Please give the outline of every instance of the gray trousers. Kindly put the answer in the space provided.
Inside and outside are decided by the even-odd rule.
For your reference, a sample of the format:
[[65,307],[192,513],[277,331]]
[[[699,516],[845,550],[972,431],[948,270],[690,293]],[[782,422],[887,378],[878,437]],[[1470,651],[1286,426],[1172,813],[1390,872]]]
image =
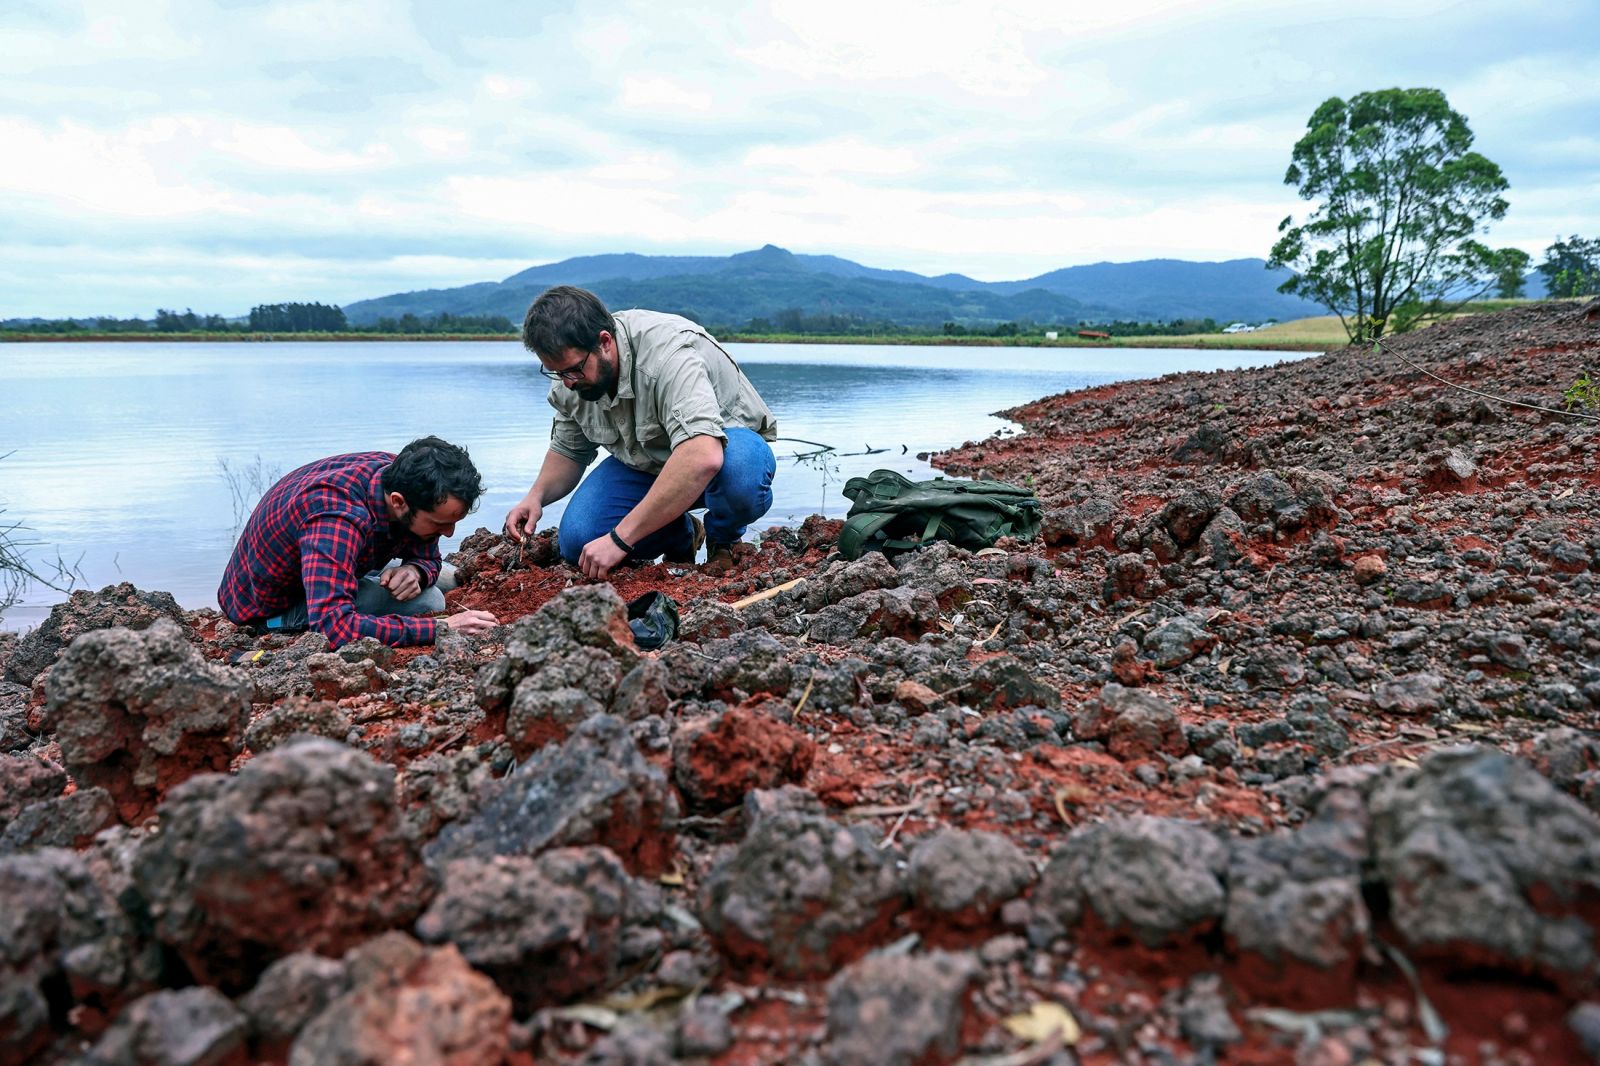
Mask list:
[[[374,571],[360,578],[354,600],[356,614],[377,616],[390,615],[420,616],[442,612],[446,608],[444,594],[457,586],[456,567],[442,562],[438,581],[411,600],[398,600],[379,581],[382,571]],[[261,623],[268,629],[275,631],[302,631],[309,628],[308,605],[303,597],[280,614]]]

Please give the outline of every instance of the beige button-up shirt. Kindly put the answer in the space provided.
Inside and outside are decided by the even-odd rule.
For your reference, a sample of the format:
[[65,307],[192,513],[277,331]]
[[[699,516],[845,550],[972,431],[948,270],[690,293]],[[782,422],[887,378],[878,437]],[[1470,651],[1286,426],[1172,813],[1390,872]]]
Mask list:
[[614,312],[619,363],[616,396],[587,402],[560,382],[552,383],[547,399],[555,412],[550,447],[586,468],[602,446],[631,469],[657,475],[674,449],[692,436],[707,435],[726,441],[725,427],[738,426],[753,430],[770,442],[777,438],[776,418],[729,354],[696,323],[679,316],[638,309]]

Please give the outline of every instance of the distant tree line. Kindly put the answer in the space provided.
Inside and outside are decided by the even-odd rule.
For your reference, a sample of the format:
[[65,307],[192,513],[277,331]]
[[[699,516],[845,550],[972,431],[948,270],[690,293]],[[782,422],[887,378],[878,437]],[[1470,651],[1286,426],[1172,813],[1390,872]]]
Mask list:
[[512,322],[504,315],[455,315],[447,313],[423,317],[408,313],[397,318],[381,318],[371,326],[351,326],[341,308],[326,304],[289,302],[254,306],[246,318],[233,320],[220,315],[158,308],[153,319],[102,317],[87,319],[11,319],[0,321],[0,331],[57,334],[88,333],[240,333],[366,333],[498,335],[514,333]]

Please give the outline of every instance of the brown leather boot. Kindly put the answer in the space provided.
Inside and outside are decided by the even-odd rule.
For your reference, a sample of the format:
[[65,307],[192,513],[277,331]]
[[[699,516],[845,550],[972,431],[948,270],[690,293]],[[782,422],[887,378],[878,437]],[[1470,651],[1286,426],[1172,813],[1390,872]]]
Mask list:
[[701,519],[691,514],[687,516],[690,520],[693,528],[691,545],[686,556],[680,552],[668,552],[663,554],[662,559],[663,563],[682,565],[693,565],[699,549],[705,541],[705,534],[704,525]]
[[707,542],[707,557],[705,563],[701,567],[701,572],[711,576],[721,576],[733,570],[736,564],[734,546],[715,542]]

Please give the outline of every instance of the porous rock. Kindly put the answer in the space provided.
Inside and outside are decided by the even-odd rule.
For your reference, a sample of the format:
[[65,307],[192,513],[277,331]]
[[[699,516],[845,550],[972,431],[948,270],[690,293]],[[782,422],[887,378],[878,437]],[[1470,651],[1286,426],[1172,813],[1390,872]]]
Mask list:
[[598,648],[584,645],[573,645],[549,650],[540,669],[518,681],[514,690],[506,723],[507,738],[519,759],[549,743],[565,739],[576,725],[597,714],[603,713],[612,701],[622,675],[622,670],[615,658]]
[[0,833],[0,855],[41,847],[79,848],[87,845],[98,833],[118,823],[118,812],[110,794],[103,788],[80,788],[68,794],[53,797],[30,804],[21,810]]
[[1113,755],[1126,760],[1151,759],[1162,753],[1181,757],[1188,749],[1182,725],[1174,709],[1160,698],[1138,689],[1130,688],[1113,682],[1105,685],[1098,698],[1081,709],[1074,723],[1075,732],[1081,739],[1102,740]]
[[402,933],[390,933],[351,952],[345,959],[354,986],[306,1025],[292,1045],[289,1066],[368,1066],[379,1063],[429,1063],[444,1066],[502,1066],[510,1049],[511,1004],[488,977],[470,968],[453,945],[427,949]]
[[1226,848],[1212,833],[1192,823],[1142,815],[1115,819],[1078,828],[1052,856],[1033,892],[1029,934],[1035,943],[1044,944],[1072,928],[1092,914],[1113,933],[1130,935],[1148,947],[1156,947],[1207,931],[1223,916],[1226,897],[1223,880],[1228,860]]
[[55,662],[60,652],[84,633],[115,627],[137,630],[147,629],[159,619],[167,619],[180,626],[184,621],[184,613],[172,596],[164,592],[144,592],[125,582],[96,591],[80,590],[72,593],[66,601],[53,607],[45,622],[20,640],[5,667],[5,678],[25,686],[31,685],[37,675]]
[[135,933],[129,918],[92,875],[88,859],[76,853],[57,849],[0,857],[0,987],[0,1061],[23,1062],[53,1040],[52,1019],[58,997],[102,1011],[112,1011],[126,995],[140,991]]
[[626,605],[610,584],[578,585],[564,590],[534,613],[509,626],[503,655],[480,670],[476,680],[476,696],[481,707],[491,711],[508,709],[520,682],[543,671],[555,654],[564,654],[578,647],[594,649],[612,660],[620,671],[632,669],[639,657],[627,619]]
[[453,858],[531,855],[556,846],[595,844],[607,846],[635,873],[658,873],[670,863],[678,803],[662,771],[642,757],[623,720],[603,713],[582,723],[565,742],[544,747],[509,776],[486,786],[476,813],[447,826],[425,850],[429,864],[440,869]]
[[45,724],[57,734],[66,767],[82,786],[102,786],[112,795],[124,820],[132,824],[145,818],[170,787],[200,772],[225,770],[240,747],[249,709],[248,688],[225,668],[206,662],[173,623],[162,618],[143,631],[120,628],[93,631],[76,640],[50,672],[46,687]]
[[349,989],[349,977],[344,961],[308,952],[295,952],[276,961],[263,972],[255,987],[238,1001],[248,1020],[253,1041],[261,1055],[280,1061],[286,1057],[289,1046],[305,1025]]
[[19,755],[0,754],[0,830],[4,829],[25,807],[37,802],[59,796],[67,784],[67,773],[62,767],[46,759],[29,754]]
[[27,687],[8,681],[0,680],[0,752],[15,752],[29,747],[35,739],[28,727],[28,713],[27,706],[30,692]]
[[909,862],[910,891],[918,908],[938,914],[942,921],[981,923],[989,919],[1001,905],[1021,894],[1035,878],[1034,866],[1022,850],[1002,836],[987,832],[942,828],[919,841],[911,850]]
[[968,990],[981,968],[969,955],[937,952],[915,957],[869,957],[853,963],[828,983],[827,1041],[822,1058],[831,1066],[930,1066],[954,1061],[961,1053],[961,1032]]
[[740,802],[749,790],[773,788],[801,781],[814,763],[816,743],[797,729],[755,709],[738,706],[713,717],[683,724],[674,734],[672,742],[673,777],[690,808],[721,811]]
[[1374,863],[1388,890],[1391,920],[1408,946],[1421,955],[1468,952],[1499,964],[1535,966],[1565,981],[1593,982],[1597,961],[1592,902],[1600,893],[1600,818],[1522,761],[1491,748],[1463,747],[1434,753],[1417,771],[1384,781],[1374,788],[1370,802]]
[[1373,691],[1373,703],[1379,710],[1398,715],[1416,716],[1438,712],[1443,708],[1445,697],[1445,680],[1433,673],[1416,673],[1401,676],[1381,683]]
[[85,1066],[242,1066],[251,1061],[247,1049],[248,1023],[246,1016],[229,1000],[213,988],[193,987],[180,990],[164,990],[147,995],[127,1007],[80,1061]]
[[840,826],[825,817],[782,810],[755,822],[743,843],[715,867],[704,882],[700,903],[701,922],[730,959],[743,964],[768,965],[781,974],[798,977],[828,973],[858,956],[888,934],[892,918],[906,903],[905,883],[892,854],[879,849],[865,828]]
[[246,988],[268,962],[295,949],[337,953],[381,930],[410,922],[422,908],[431,885],[395,806],[394,770],[355,750],[325,739],[302,739],[256,757],[233,778],[205,774],[175,789],[161,811],[161,832],[145,841],[135,862],[134,877],[149,906],[158,938],[173,948],[198,978],[228,988]]
[[1197,620],[1183,615],[1161,623],[1145,635],[1141,643],[1144,655],[1160,669],[1172,669],[1204,653],[1216,644],[1216,638],[1207,632]]
[[931,594],[918,588],[896,587],[865,592],[822,608],[812,618],[808,631],[811,640],[824,644],[845,645],[855,639],[896,637],[912,641],[937,629],[940,616],[938,604]]
[[622,980],[640,945],[659,946],[661,936],[649,927],[657,922],[661,909],[659,890],[651,883],[633,879],[607,848],[559,848],[539,855],[456,860],[446,868],[440,893],[415,926],[423,943],[453,943],[471,965],[489,975],[512,1000],[519,1014],[611,987]]
[[[1319,804],[1317,815],[1298,830],[1260,838],[1235,840],[1227,873],[1228,897],[1223,929],[1233,949],[1248,956],[1244,962],[1264,990],[1329,990],[1335,998],[1350,995],[1350,983],[1372,924],[1362,894],[1363,867],[1368,853],[1368,826],[1364,802],[1354,788],[1333,789]],[[1289,964],[1299,962],[1324,971],[1336,971],[1337,981],[1284,983]]]
[[295,735],[315,736],[342,741],[348,736],[353,724],[349,713],[335,703],[324,700],[313,700],[303,696],[290,696],[268,708],[245,729],[244,746],[258,755],[280,745]]

